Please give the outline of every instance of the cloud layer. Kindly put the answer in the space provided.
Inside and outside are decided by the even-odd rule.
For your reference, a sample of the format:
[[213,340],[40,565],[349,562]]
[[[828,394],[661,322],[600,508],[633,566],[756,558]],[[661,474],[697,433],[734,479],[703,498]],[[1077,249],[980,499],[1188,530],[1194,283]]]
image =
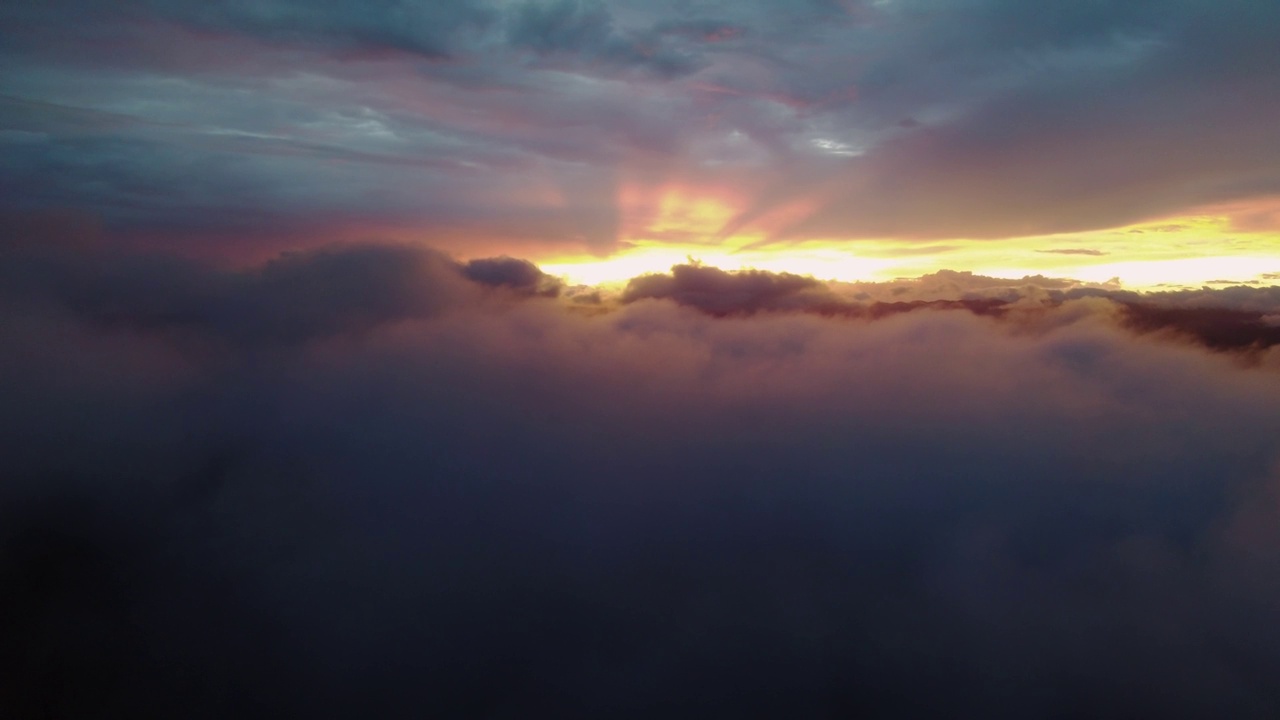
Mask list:
[[[958,273],[858,290],[763,274],[716,274],[698,266],[635,282],[622,304],[607,300],[589,311],[550,296],[531,267],[511,258],[462,265],[436,252],[400,246],[335,247],[284,256],[260,267],[231,271],[152,254],[104,255],[10,242],[0,257],[0,534],[0,679],[5,715],[145,717],[698,716],[921,716],[956,711],[995,717],[1070,716],[1272,717],[1280,706],[1273,679],[1280,668],[1280,504],[1280,375],[1191,341],[1127,330],[1120,299]],[[1190,307],[1233,291],[1207,291],[1196,297],[1144,298],[1147,307]],[[811,313],[808,297],[861,311]],[[996,297],[1001,313],[975,314],[971,304]],[[876,314],[876,303],[910,306]]]
[[[699,244],[869,241],[867,258],[944,254],[986,239],[1123,229],[1041,242],[1038,258],[1176,259],[1134,250],[1234,230],[1262,233],[1279,228],[1280,4],[1243,0],[1100,3],[999,0],[265,0],[0,3],[0,716],[9,717],[978,717],[1279,717],[1280,698],[1280,288],[1215,283],[1159,294],[1038,275],[1008,279],[947,270],[887,283],[851,283],[689,264],[633,279],[620,291],[568,286],[523,257],[612,252],[642,241]],[[1221,239],[1191,249],[1240,255],[1254,246]]]

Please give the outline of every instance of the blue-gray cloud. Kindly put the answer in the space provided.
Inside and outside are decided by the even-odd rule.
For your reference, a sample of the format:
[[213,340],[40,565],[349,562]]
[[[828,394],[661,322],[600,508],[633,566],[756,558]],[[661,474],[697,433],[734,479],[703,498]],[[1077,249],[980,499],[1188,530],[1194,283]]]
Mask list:
[[1270,126],[1280,106],[1280,57],[1263,29],[1278,21],[1266,3],[1041,3],[1033,12],[1014,2],[765,2],[641,3],[600,1],[309,3],[275,0],[267,3],[16,4],[3,8],[0,141],[10,162],[1,177],[7,208],[91,208],[120,231],[205,237],[179,222],[173,208],[190,208],[191,226],[214,227],[229,217],[253,218],[264,232],[297,243],[315,227],[370,225],[447,230],[459,238],[485,237],[609,249],[622,231],[619,185],[673,182],[730,189],[741,204],[741,225],[802,199],[815,213],[771,230],[777,238],[885,236],[992,236],[1099,228],[1177,212],[1203,204],[1280,192]]

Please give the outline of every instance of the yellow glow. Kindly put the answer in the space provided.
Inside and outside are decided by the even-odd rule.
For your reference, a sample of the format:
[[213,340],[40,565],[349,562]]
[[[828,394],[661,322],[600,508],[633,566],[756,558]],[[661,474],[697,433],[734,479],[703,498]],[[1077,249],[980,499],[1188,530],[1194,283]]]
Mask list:
[[[945,269],[1012,278],[1038,274],[1102,284],[1118,278],[1123,287],[1137,290],[1200,286],[1216,281],[1275,285],[1278,280],[1263,276],[1280,273],[1280,230],[1265,227],[1242,228],[1239,218],[1253,212],[1252,207],[1236,206],[1100,231],[992,240],[965,239],[908,241],[898,239],[814,240],[797,243],[770,243],[767,228],[778,218],[758,220],[723,237],[738,212],[731,199],[698,192],[688,187],[670,186],[641,190],[635,187],[620,192],[625,249],[605,258],[584,255],[541,258],[543,270],[577,285],[619,285],[638,275],[669,272],[671,266],[692,261],[729,271],[752,269],[808,275],[830,281],[883,281],[923,275]],[[809,209],[800,202],[777,215],[802,215]]]
[[870,280],[878,278],[881,272],[895,264],[892,260],[860,258],[845,250],[827,249],[796,249],[784,252],[770,251],[736,251],[710,246],[687,245],[683,246],[643,246],[630,249],[605,259],[585,257],[562,259],[540,264],[544,272],[563,277],[572,284],[597,285],[621,285],[633,277],[650,273],[666,273],[675,265],[696,262],[728,271],[753,269],[813,276],[825,280]]
[[[631,251],[625,251],[607,258],[578,257],[541,263],[540,267],[544,272],[562,277],[570,283],[597,286],[621,285],[631,278],[646,274],[668,272],[672,266],[689,261],[689,256],[677,249],[667,248],[644,248]],[[708,260],[707,264],[717,264]]]
[[730,199],[675,185],[647,192],[635,186],[623,186],[618,195],[628,247],[606,258],[583,255],[544,258],[538,263],[544,272],[559,276],[573,284],[619,286],[642,274],[669,272],[674,265],[696,262],[728,271],[751,269],[798,274],[831,280],[872,280],[897,263],[891,258],[869,258],[856,253],[856,246],[832,242],[812,242],[780,248],[771,246],[755,247],[767,239],[761,225],[781,221],[808,210],[805,203],[793,203],[724,238],[722,234],[739,212]]
[[1230,281],[1234,283],[1246,283],[1260,278],[1263,273],[1280,272],[1280,256],[1225,256],[1158,260],[1141,260],[1107,263],[1075,268],[1069,274],[1072,278],[1093,282],[1104,282],[1111,278],[1119,278],[1123,286],[1134,289],[1146,289],[1164,286],[1185,287],[1199,286],[1211,282]]
[[661,200],[657,215],[646,230],[648,234],[660,235],[674,232],[683,233],[697,233],[711,237],[733,217],[734,209],[718,198],[693,196],[672,190],[666,193]]
[[[994,243],[985,254],[977,243],[964,254],[977,260],[975,270],[994,275],[1017,276],[1036,273],[1099,283],[1118,278],[1124,287],[1137,290],[1202,286],[1217,281],[1274,284],[1275,280],[1263,276],[1280,272],[1280,234],[1271,231],[1245,232],[1233,230],[1231,218],[1218,215],[1181,217],[1083,234],[1024,238]],[[1088,250],[1099,254],[1070,254]]]

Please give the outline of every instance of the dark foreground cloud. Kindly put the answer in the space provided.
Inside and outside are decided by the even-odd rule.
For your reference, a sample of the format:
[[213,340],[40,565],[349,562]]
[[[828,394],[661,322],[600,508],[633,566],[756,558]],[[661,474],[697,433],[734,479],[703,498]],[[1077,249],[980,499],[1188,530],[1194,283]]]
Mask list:
[[[610,312],[580,314],[551,299],[514,293],[435,253],[398,247],[334,249],[285,257],[261,268],[233,272],[139,256],[110,263],[85,255],[5,247],[0,336],[0,710],[6,717],[938,717],[1276,717],[1280,660],[1280,375],[1197,347],[1124,330],[1108,297],[1065,298],[1030,322],[927,308],[868,320],[792,311],[715,315],[665,299],[639,298]],[[799,279],[702,274],[731,294],[749,287],[831,293]],[[982,286],[992,280],[957,274],[945,282]]]
[[[217,270],[189,261],[161,255],[116,255],[105,252],[80,252],[57,249],[14,252],[0,267],[5,286],[0,296],[37,312],[66,313],[99,327],[162,334],[172,341],[216,340],[249,349],[292,344],[363,331],[402,319],[432,315],[447,306],[472,299],[478,289],[466,281],[479,262],[503,264],[504,260],[474,261],[464,268],[440,253],[404,246],[352,245],[282,255],[259,268],[241,272]],[[502,284],[482,273],[477,281],[481,286]]]
[[679,304],[694,307],[714,315],[748,314],[761,311],[816,311],[839,312],[850,306],[831,291],[826,285],[812,277],[752,270],[731,273],[717,268],[693,264],[674,266],[670,275],[652,274],[634,278],[627,285],[620,299],[625,303],[646,299],[670,299]]
[[562,289],[563,283],[555,277],[545,274],[533,263],[527,260],[504,256],[497,258],[486,258],[469,261],[463,268],[463,274],[472,281],[490,286],[507,288],[519,294],[557,297]]

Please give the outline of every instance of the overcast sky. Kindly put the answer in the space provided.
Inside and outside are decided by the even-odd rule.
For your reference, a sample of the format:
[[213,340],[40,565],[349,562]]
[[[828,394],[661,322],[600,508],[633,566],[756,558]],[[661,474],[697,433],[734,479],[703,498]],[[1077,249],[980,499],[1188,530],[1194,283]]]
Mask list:
[[529,257],[569,251],[610,252],[642,231],[659,239],[705,241],[748,230],[768,240],[1005,237],[1103,229],[1230,204],[1238,225],[1275,230],[1280,158],[1275,131],[1280,113],[1280,4],[1255,0],[1045,0],[764,0],[671,2],[618,0],[244,1],[131,0],[111,2],[6,3],[0,13],[0,181],[5,209],[72,208],[96,215],[122,238],[234,255],[367,236],[412,237],[466,256],[506,249]]

